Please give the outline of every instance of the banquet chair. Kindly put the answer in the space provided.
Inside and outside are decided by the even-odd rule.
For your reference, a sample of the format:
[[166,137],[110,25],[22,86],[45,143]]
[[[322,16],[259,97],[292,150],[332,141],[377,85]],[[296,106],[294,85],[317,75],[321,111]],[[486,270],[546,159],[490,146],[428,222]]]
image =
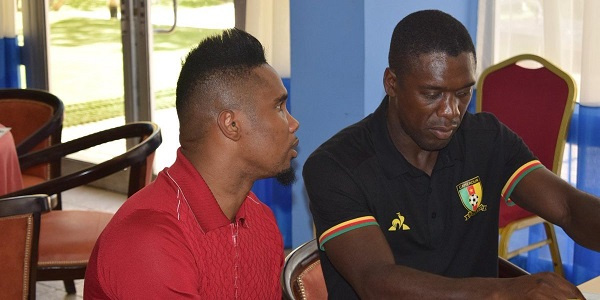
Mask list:
[[[481,74],[477,84],[477,99],[476,108],[477,112],[490,112],[522,138],[529,148],[545,167],[560,176],[563,152],[570,120],[574,107],[576,96],[576,86],[574,80],[566,73],[545,59],[535,55],[523,54],[506,60],[490,67]],[[555,232],[552,224],[529,212],[515,205],[511,206],[501,203],[499,225],[499,256],[509,259],[526,252],[548,245],[554,270],[558,274],[564,276],[563,268]],[[512,234],[517,230],[531,227],[538,224],[543,224],[546,237],[541,241],[528,244],[523,247],[509,251],[509,244]],[[525,67],[529,63],[534,63],[535,67]]]
[[[290,300],[314,300],[327,299],[328,295],[324,278],[320,262],[318,246],[316,238],[301,245],[288,254],[285,260],[281,277],[281,283],[283,291],[283,298]],[[499,269],[498,278],[505,278],[516,277],[529,274],[528,272],[510,262],[503,258],[499,257],[498,262]]]
[[[50,195],[88,184],[92,182],[128,168],[129,175],[128,184],[128,196],[132,195],[150,182],[152,175],[152,166],[154,153],[162,141],[159,127],[155,124],[150,122],[136,122],[98,132],[18,157],[22,168],[26,168],[39,164],[62,159],[67,155],[102,144],[115,141],[138,140],[137,144],[124,152],[96,165],[58,177],[31,187],[1,196],[6,197],[36,193],[44,193]],[[37,281],[52,280],[63,280],[68,294],[75,293],[74,279],[83,279],[89,258],[97,238],[111,218],[113,214],[99,211],[54,210],[42,216],[39,250],[38,273]]]
[[[56,96],[46,91],[33,89],[0,89],[0,123],[7,127],[11,127],[11,132],[15,141],[17,155],[23,155],[35,150],[39,150],[60,143],[63,123],[64,107],[63,102]],[[56,177],[60,176],[60,160],[21,170],[24,187],[32,186]],[[61,202],[59,193],[56,197],[56,205],[59,210]]]
[[0,199],[0,246],[0,264],[2,268],[2,276],[0,276],[1,299],[36,299],[36,284],[38,243],[40,228],[40,217],[42,213],[50,210],[50,198],[46,195],[29,195]]

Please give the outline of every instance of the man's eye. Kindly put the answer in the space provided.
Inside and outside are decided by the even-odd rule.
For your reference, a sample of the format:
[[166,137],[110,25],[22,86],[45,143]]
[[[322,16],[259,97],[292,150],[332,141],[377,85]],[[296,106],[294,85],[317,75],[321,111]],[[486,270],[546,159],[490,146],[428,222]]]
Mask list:
[[441,95],[441,93],[427,93],[423,96],[426,96],[424,97],[430,100],[434,100],[438,99]]
[[472,93],[472,91],[470,88],[469,90],[463,91],[461,91],[457,93],[457,97],[470,97]]

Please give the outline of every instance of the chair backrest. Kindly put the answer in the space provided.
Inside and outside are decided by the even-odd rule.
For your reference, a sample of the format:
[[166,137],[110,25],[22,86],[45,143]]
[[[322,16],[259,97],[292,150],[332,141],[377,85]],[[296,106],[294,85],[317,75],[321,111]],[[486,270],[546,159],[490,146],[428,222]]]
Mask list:
[[30,195],[0,199],[0,264],[2,268],[2,276],[0,276],[0,289],[3,299],[35,299],[38,244],[40,228],[40,213],[50,210],[50,198],[46,195]]
[[283,294],[286,299],[306,299],[310,300],[323,299],[327,299],[327,291],[321,267],[317,243],[316,238],[303,244],[294,250],[286,257],[282,273],[281,282],[283,289]]
[[[524,54],[506,60],[488,68],[481,75],[477,85],[477,112],[491,112],[502,122],[518,134],[523,139],[530,149],[548,169],[559,175],[562,163],[562,157],[570,120],[574,107],[576,95],[576,88],[575,81],[566,73],[548,61],[536,55]],[[500,222],[500,228],[504,226],[514,219],[520,219],[532,214],[516,206],[501,205]],[[532,62],[541,67],[535,68],[527,68],[520,65],[528,62]]]
[[20,156],[19,159],[22,169],[51,161],[59,160],[67,155],[105,143],[128,138],[139,138],[139,143],[121,154],[96,165],[68,174],[58,177],[31,187],[2,196],[6,197],[26,194],[41,193],[52,195],[80,186],[87,184],[125,169],[129,168],[129,185],[128,196],[132,195],[151,181],[152,173],[152,164],[155,150],[159,147],[162,141],[160,129],[156,124],[149,122],[136,122],[95,133],[73,140]]
[[[61,142],[61,138],[64,110],[64,106],[61,100],[54,95],[46,91],[31,89],[0,89],[0,123],[7,127],[11,127],[11,132],[15,141],[18,155],[22,155],[35,150],[39,150]],[[57,163],[52,165],[46,164],[22,170],[22,174],[45,180],[56,177],[60,175],[60,167]],[[35,181],[36,183],[43,180]]]

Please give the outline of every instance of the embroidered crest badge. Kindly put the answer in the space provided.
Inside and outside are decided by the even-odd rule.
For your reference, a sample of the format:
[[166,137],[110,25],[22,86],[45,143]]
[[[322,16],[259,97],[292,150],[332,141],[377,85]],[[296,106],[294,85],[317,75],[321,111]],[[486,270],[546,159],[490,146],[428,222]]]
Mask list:
[[483,196],[483,192],[481,182],[478,176],[461,183],[456,186],[459,196],[463,205],[467,210],[467,214],[464,216],[466,221],[479,212],[487,210],[487,205],[482,204]]

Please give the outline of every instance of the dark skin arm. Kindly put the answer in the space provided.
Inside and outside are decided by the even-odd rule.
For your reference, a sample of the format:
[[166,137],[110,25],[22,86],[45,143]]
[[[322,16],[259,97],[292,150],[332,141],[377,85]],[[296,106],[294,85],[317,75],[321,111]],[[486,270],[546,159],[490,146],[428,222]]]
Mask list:
[[511,198],[518,205],[538,215],[551,223],[561,226],[568,234],[572,238],[578,243],[593,250],[600,251],[600,217],[600,199],[575,188],[547,169],[541,168],[533,171],[524,177],[515,188]]
[[532,275],[506,279],[490,278],[477,278],[455,279],[424,272],[411,268],[395,264],[392,252],[379,227],[375,226],[368,226],[347,232],[328,241],[325,245],[327,255],[337,270],[352,286],[362,299],[563,299],[584,299],[583,295],[569,282],[553,273],[540,273]]

